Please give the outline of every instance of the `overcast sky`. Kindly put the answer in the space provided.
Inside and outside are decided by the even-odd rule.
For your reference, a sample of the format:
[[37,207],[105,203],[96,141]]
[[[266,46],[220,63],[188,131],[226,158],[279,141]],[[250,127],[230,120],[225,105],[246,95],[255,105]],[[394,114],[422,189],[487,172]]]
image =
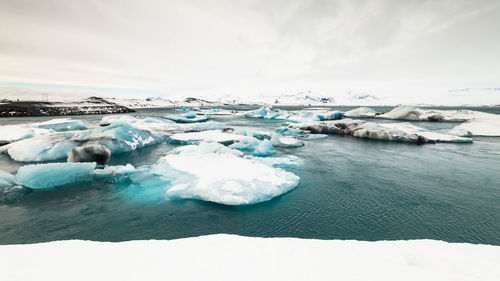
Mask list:
[[234,0],[98,1],[0,0],[0,82],[38,83],[149,90],[179,95],[212,94],[254,95],[264,93],[306,90],[334,91],[338,89],[368,90],[375,89],[490,87],[500,87],[500,1],[463,0],[441,1],[407,0],[403,1],[263,0],[244,1]]

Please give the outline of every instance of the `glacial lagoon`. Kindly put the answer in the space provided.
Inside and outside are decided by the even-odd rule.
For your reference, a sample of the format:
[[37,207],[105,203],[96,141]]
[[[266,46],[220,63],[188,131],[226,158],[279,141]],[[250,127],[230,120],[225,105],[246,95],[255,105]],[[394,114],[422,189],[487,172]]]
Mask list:
[[[233,206],[195,199],[167,198],[163,190],[143,190],[120,184],[99,181],[79,182],[51,188],[35,190],[27,194],[18,202],[0,203],[0,244],[29,243],[70,239],[80,239],[100,241],[120,241],[142,239],[169,239],[223,233],[262,237],[291,237],[329,239],[382,240],[430,239],[449,241],[500,245],[500,137],[469,137],[474,143],[435,143],[419,145],[413,143],[391,142],[357,138],[345,135],[329,135],[325,138],[303,139],[304,145],[299,147],[275,147],[271,157],[297,156],[301,164],[287,166],[284,170],[301,178],[298,185],[281,195],[259,203]],[[130,164],[135,167],[153,165],[168,152],[184,145],[179,143],[165,141],[160,143],[122,153],[113,153],[108,165],[113,166]],[[273,132],[277,129],[285,126],[286,120],[251,118],[240,115],[211,115],[209,119],[235,129]],[[383,120],[385,119],[364,119],[378,124],[406,122],[433,132],[448,132],[458,123]],[[174,109],[141,109],[129,115],[138,118],[161,118],[181,114]],[[15,175],[21,166],[31,164],[15,161],[5,154],[0,154],[0,169]],[[0,119],[0,125],[41,122],[53,119],[49,117],[17,117]],[[73,116],[90,127],[97,125],[105,115]],[[472,108],[487,113],[500,114],[499,107]],[[378,112],[389,112],[393,107],[371,107]],[[355,107],[331,107],[327,110],[347,111]],[[291,112],[305,109],[297,107],[280,108]],[[234,107],[227,110],[250,110],[256,108]],[[42,163],[66,162],[60,159],[47,161]],[[462,108],[440,108],[453,110]]]

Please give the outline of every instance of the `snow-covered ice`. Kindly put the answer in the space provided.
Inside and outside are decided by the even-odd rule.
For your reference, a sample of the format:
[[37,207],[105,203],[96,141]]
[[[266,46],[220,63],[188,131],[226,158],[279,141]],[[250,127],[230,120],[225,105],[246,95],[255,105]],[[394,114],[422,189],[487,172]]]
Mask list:
[[293,128],[310,131],[311,133],[349,135],[360,138],[398,142],[421,143],[449,142],[456,143],[471,143],[472,139],[452,135],[429,131],[408,123],[381,123],[369,122],[361,120],[345,119],[341,119],[343,120],[308,123],[289,125]]
[[249,137],[230,145],[229,147],[243,152],[246,154],[256,156],[268,156],[274,154],[275,152],[273,145],[268,139],[260,140],[255,138]]
[[[243,158],[241,153],[217,143],[211,142],[204,142],[199,145],[190,145],[174,151],[161,158],[158,162],[150,167],[142,168],[143,173],[151,175],[146,177],[140,173],[134,175],[131,179],[138,186],[144,188],[156,188],[165,189],[166,197],[177,198],[196,199],[230,205],[252,204],[269,200],[296,187],[299,182],[299,177],[291,173],[262,162],[259,157],[249,158]],[[145,182],[144,178],[149,178]]]
[[183,144],[195,144],[204,141],[210,141],[228,144],[249,138],[245,136],[238,134],[227,133],[219,130],[209,130],[209,131],[182,133],[171,135],[170,139],[175,142]]
[[500,246],[459,243],[450,243],[433,240],[381,241],[373,242],[346,240],[324,240],[289,238],[257,238],[223,234],[170,240],[143,240],[114,243],[74,240],[22,245],[0,245],[0,259],[3,280],[13,280],[36,281],[41,280],[66,281],[70,275],[72,280],[78,281],[99,280],[165,280],[165,276],[177,280],[329,280],[344,280],[348,281],[371,280],[377,281],[424,280],[497,281],[500,274]]
[[304,146],[304,142],[300,140],[288,136],[284,136],[279,134],[274,134],[271,139],[271,144],[276,147],[283,147],[288,148]]
[[252,118],[259,118],[280,120],[284,120],[295,123],[316,121],[333,120],[341,119],[344,113],[341,111],[329,111],[325,110],[321,111],[289,111],[278,109],[274,109],[271,107],[260,107],[260,108],[246,113],[245,116]]
[[500,136],[500,115],[480,112],[474,111],[469,111],[469,120],[460,124],[451,130],[450,133],[461,136]]
[[377,112],[374,110],[370,108],[366,107],[362,107],[354,109],[345,112],[344,116],[346,117],[353,118],[370,118],[375,116]]
[[0,145],[9,143],[28,138],[34,137],[40,135],[44,135],[49,134],[53,132],[58,132],[74,130],[86,130],[87,128],[83,122],[79,120],[74,120],[67,118],[63,118],[61,119],[54,119],[43,122],[23,124],[14,125],[10,125],[0,126]]
[[170,120],[172,120],[178,123],[188,123],[203,122],[208,121],[210,117],[207,115],[203,114],[199,114],[193,111],[190,111],[183,114],[168,115],[164,117]]
[[93,180],[93,173],[97,163],[49,163],[47,164],[38,164],[21,166],[17,173],[14,180],[16,184],[35,189],[41,189],[54,187],[77,182],[87,182]]
[[118,122],[106,127],[79,131],[72,131],[55,133],[48,135],[44,135],[19,141],[0,147],[0,152],[8,153],[11,158],[17,161],[26,162],[36,162],[54,160],[66,158],[73,148],[85,145],[104,145],[113,153],[118,153],[130,151],[151,145],[157,144],[165,140],[164,136],[135,128],[131,125],[127,123]]

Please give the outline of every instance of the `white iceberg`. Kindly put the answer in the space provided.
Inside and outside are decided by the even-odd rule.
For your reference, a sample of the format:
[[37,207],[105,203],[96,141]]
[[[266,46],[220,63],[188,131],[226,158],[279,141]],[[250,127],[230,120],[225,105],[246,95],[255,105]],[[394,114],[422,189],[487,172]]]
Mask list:
[[21,166],[18,171],[14,179],[16,184],[35,189],[42,189],[49,188],[77,182],[87,182],[93,180],[93,173],[97,163],[50,163],[48,164],[38,164]]
[[298,185],[300,179],[295,175],[279,168],[275,168],[257,158],[244,158],[232,149],[217,143],[208,143],[204,142],[197,146],[192,145],[176,150],[160,159],[157,163],[146,169],[143,168],[143,172],[151,176],[145,176],[140,173],[134,175],[131,179],[139,188],[158,188],[166,190],[166,196],[176,198],[196,199],[230,205],[252,204],[269,200],[294,188]]
[[246,117],[255,118],[259,118],[279,120],[284,120],[295,123],[316,121],[333,120],[341,119],[344,113],[341,111],[295,111],[295,112],[277,109],[273,109],[272,107],[262,107],[256,110],[247,112],[245,115]]
[[304,146],[304,142],[300,140],[288,136],[284,136],[279,134],[274,134],[271,139],[271,143],[274,147],[278,147],[291,148]]
[[6,144],[20,140],[29,138],[41,135],[46,135],[54,132],[58,132],[76,130],[86,130],[87,128],[82,121],[78,120],[74,120],[67,118],[61,119],[53,119],[48,121],[36,123],[21,124],[15,125],[8,125],[0,126],[0,145]]
[[361,120],[344,119],[340,120],[299,124],[291,124],[290,127],[310,131],[311,133],[349,135],[360,138],[398,142],[405,142],[421,144],[426,143],[446,142],[455,143],[471,143],[473,139],[460,137],[452,135],[429,131],[408,123],[381,123],[369,122]]
[[186,144],[195,144],[199,143],[203,141],[208,141],[217,142],[225,144],[229,144],[249,138],[249,137],[238,134],[227,133],[219,130],[209,130],[209,131],[181,133],[170,136],[170,140],[177,143]]
[[267,156],[271,155],[275,153],[272,143],[268,139],[261,140],[249,137],[241,140],[235,143],[230,145],[229,147],[243,152],[246,154],[256,156]]
[[469,111],[469,120],[460,124],[451,130],[450,133],[451,134],[462,136],[500,136],[500,115],[480,112],[474,111]]
[[374,117],[377,113],[376,111],[370,108],[366,107],[362,107],[354,109],[345,112],[344,116],[346,117],[353,118],[369,118]]
[[374,116],[376,118],[396,120],[417,121],[449,122],[463,122],[468,120],[473,117],[473,112],[466,110],[444,110],[424,109],[418,108],[411,106],[399,106],[386,113]]
[[193,111],[191,111],[183,114],[171,115],[166,115],[165,118],[172,120],[178,123],[188,123],[203,122],[208,121],[210,117],[207,115],[197,113]]

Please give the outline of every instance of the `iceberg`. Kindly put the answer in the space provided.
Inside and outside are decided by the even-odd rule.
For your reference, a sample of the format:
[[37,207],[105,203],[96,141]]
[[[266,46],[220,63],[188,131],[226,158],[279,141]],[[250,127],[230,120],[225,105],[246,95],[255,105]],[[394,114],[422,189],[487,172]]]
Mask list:
[[474,111],[469,111],[469,120],[460,124],[451,130],[450,134],[461,136],[500,136],[500,115],[480,112]]
[[235,143],[230,145],[229,148],[236,149],[250,155],[259,156],[267,156],[271,155],[275,153],[272,143],[268,140],[261,140],[249,137],[241,140]]
[[193,111],[191,111],[186,113],[177,115],[168,115],[164,117],[171,120],[172,120],[178,123],[187,123],[204,122],[208,121],[210,117],[208,115],[200,114],[197,113]]
[[262,107],[256,110],[248,112],[244,115],[247,117],[254,118],[259,118],[279,120],[285,120],[289,122],[299,123],[304,122],[317,121],[334,120],[341,119],[344,113],[341,111],[301,111],[291,112],[283,110],[276,109],[272,109],[272,107]]
[[0,187],[9,187],[15,184],[14,181],[14,176],[11,174],[7,172],[0,170]]
[[376,111],[370,108],[366,107],[362,107],[354,109],[345,112],[344,116],[350,118],[371,118],[376,116]]
[[139,121],[140,120],[136,118],[129,115],[109,115],[111,116],[106,116],[102,118],[100,122],[98,124],[101,126],[108,126],[114,123],[120,122],[125,123],[135,123]]
[[237,152],[220,144],[212,142],[203,142],[197,146],[193,145],[187,146],[169,153],[149,168],[142,168],[142,172],[136,173],[131,179],[138,188],[166,190],[166,196],[172,198],[196,199],[229,205],[237,205],[252,204],[269,200],[293,189],[299,184],[299,177],[280,168],[273,167],[267,163],[263,163],[259,157],[251,158],[244,158]]
[[34,189],[42,189],[49,188],[77,182],[85,182],[92,181],[95,167],[96,167],[96,163],[51,163],[47,164],[35,164],[22,166],[18,171],[13,181],[18,185],[20,185]]
[[131,182],[129,176],[137,171],[133,165],[129,164],[125,164],[127,165],[106,166],[101,169],[94,169],[94,179],[102,182],[106,182],[118,184],[128,184]]
[[231,144],[237,141],[240,141],[249,138],[245,136],[237,134],[228,133],[218,130],[209,130],[209,131],[181,133],[170,136],[170,140],[175,143],[184,144],[195,144],[199,143],[203,141],[209,141],[221,143],[226,144]]
[[411,106],[399,106],[388,112],[383,114],[376,115],[375,118],[388,119],[395,120],[418,121],[448,122],[463,122],[469,120],[470,116],[470,111],[464,110],[434,110],[422,109]]
[[7,153],[14,160],[22,162],[36,162],[54,160],[67,158],[69,153],[76,147],[91,145],[103,145],[109,149],[112,153],[120,153],[134,150],[163,142],[166,138],[162,135],[153,133],[149,131],[138,129],[127,123],[118,122],[106,127],[80,131],[72,131],[55,133],[48,135],[44,135],[11,143],[0,148],[0,152]]
[[41,135],[46,135],[54,132],[58,132],[74,130],[86,130],[87,128],[82,121],[78,120],[72,120],[68,118],[64,118],[62,119],[53,119],[45,122],[0,126],[0,145],[3,145],[20,140],[30,138]]
[[329,134],[350,135],[354,137],[378,140],[398,142],[404,142],[420,144],[427,143],[445,142],[450,143],[471,143],[473,139],[460,137],[452,135],[429,131],[413,125],[409,123],[381,123],[369,122],[361,120],[343,119],[342,120],[310,123],[298,124],[290,124],[292,128],[307,130],[312,133],[325,134]]
[[283,136],[279,134],[274,134],[271,139],[271,144],[276,147],[280,147],[289,148],[304,146],[304,142],[300,140],[291,137],[285,136]]

